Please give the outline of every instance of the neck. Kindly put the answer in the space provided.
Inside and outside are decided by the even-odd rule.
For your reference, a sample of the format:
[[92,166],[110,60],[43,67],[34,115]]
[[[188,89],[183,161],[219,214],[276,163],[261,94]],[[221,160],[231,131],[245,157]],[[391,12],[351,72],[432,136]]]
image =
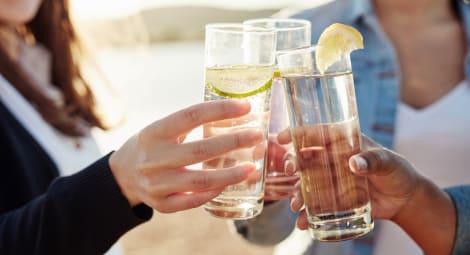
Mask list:
[[10,58],[15,61],[18,59],[19,55],[20,42],[20,38],[14,27],[8,26],[0,26],[0,47],[3,48]]
[[374,5],[378,16],[384,18],[403,19],[428,20],[445,19],[450,18],[455,16],[451,1],[449,0],[373,0]]

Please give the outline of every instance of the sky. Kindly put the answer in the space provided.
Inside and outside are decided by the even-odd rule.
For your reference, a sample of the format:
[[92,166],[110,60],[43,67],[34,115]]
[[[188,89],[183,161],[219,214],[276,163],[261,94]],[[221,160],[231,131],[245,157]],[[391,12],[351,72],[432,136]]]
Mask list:
[[329,0],[231,0],[227,1],[219,0],[98,0],[72,0],[71,2],[74,13],[77,18],[101,18],[121,16],[130,14],[144,8],[150,7],[167,6],[196,5],[231,8],[232,9],[252,9],[275,8],[280,8],[295,5],[312,5],[315,3],[325,2]]

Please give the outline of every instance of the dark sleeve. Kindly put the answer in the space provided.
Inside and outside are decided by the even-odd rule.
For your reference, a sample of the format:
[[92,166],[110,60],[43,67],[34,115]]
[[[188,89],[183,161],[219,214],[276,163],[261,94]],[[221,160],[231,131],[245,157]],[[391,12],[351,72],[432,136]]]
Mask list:
[[131,208],[126,199],[122,194],[110,170],[108,163],[109,155],[104,157],[79,173],[71,176],[57,179],[51,184],[46,193],[38,197],[22,207],[15,210],[0,214],[0,254],[5,255],[39,254],[50,255],[78,254],[83,255],[104,254],[118,238],[133,227],[150,219],[152,215],[153,210],[145,205],[141,205]]
[[469,254],[470,248],[470,184],[465,186],[461,186],[449,188],[444,190],[449,194],[453,201],[457,212],[457,226],[456,239],[454,243],[453,255],[460,255]]

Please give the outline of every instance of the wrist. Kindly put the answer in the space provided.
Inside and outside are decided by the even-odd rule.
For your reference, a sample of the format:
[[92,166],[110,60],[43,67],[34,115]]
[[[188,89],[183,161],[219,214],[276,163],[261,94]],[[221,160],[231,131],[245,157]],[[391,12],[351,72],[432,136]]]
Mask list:
[[416,217],[417,213],[416,213],[420,206],[425,206],[422,204],[425,204],[427,199],[426,196],[426,190],[430,188],[427,187],[428,183],[424,178],[420,177],[417,182],[412,194],[408,200],[407,200],[403,206],[397,213],[397,214],[392,217],[391,220],[403,228],[408,225],[408,222],[412,219]]
[[113,152],[109,158],[108,164],[116,182],[122,194],[127,200],[131,208],[132,207],[136,206],[141,203],[137,196],[134,195],[130,188],[129,189],[130,183],[125,180],[130,178],[125,178],[124,174],[120,167],[119,161],[117,156],[117,152]]
[[452,200],[449,195],[424,177],[420,177],[415,192],[409,200],[396,216],[391,219],[402,228],[421,247],[426,254],[450,254],[452,247],[455,234],[456,222],[456,215]]

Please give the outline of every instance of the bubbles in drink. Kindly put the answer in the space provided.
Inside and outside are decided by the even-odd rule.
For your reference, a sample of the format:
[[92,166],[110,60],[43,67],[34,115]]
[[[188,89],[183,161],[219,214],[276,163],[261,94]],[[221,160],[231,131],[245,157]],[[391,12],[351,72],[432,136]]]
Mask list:
[[[264,130],[267,136],[267,127],[269,120],[269,101],[273,72],[273,66],[260,66],[239,65],[226,67],[210,68],[206,69],[205,101],[229,98],[240,98],[249,102],[252,106],[250,114],[237,118],[214,122],[204,125],[204,137],[208,137],[230,133],[240,130],[251,129]],[[234,151],[227,153],[220,157],[212,159],[203,163],[203,168],[208,169],[225,168],[234,166],[244,162],[253,162],[257,169],[247,180],[235,185],[228,186],[219,196],[205,205],[205,209],[215,216],[236,219],[250,218],[261,213],[263,205],[264,177],[263,172],[266,154],[266,140],[255,146]]]

